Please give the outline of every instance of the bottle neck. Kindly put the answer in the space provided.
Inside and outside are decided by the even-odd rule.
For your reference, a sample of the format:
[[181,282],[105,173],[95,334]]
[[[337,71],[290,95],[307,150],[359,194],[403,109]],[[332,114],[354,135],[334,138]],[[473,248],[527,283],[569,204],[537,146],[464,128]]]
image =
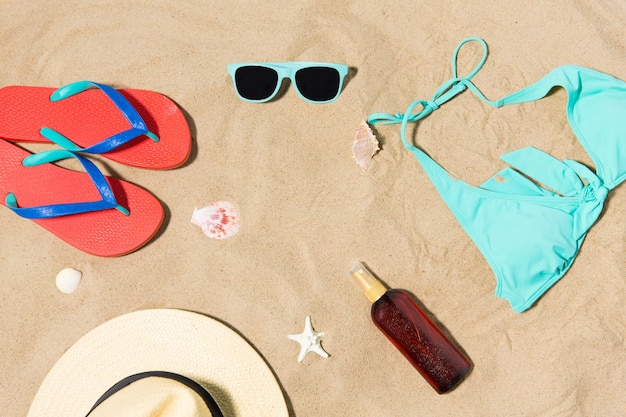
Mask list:
[[363,290],[364,294],[372,304],[383,296],[386,292],[387,288],[366,269],[361,263],[355,265],[351,271],[351,274],[355,280]]
[[363,293],[372,304],[378,300],[387,292],[387,288],[379,281],[377,281]]

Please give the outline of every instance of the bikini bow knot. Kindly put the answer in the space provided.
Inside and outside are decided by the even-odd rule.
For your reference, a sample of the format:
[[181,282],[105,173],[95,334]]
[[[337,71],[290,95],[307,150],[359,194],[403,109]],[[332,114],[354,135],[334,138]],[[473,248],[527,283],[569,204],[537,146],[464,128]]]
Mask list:
[[604,184],[594,185],[596,184],[591,184],[585,188],[583,196],[583,200],[586,202],[594,202],[603,203],[608,193],[609,189]]
[[585,235],[589,229],[598,219],[603,209],[604,203],[608,194],[609,188],[603,184],[591,182],[585,186],[582,196],[583,204],[581,204],[576,215],[579,220],[574,222],[574,228],[573,232],[575,237],[579,238]]

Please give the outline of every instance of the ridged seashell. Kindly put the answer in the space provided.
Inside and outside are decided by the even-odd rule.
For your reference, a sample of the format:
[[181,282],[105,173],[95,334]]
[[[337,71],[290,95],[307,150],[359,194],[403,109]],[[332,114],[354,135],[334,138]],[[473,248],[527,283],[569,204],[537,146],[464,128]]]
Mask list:
[[212,238],[217,239],[224,239],[234,235],[240,230],[240,223],[239,214],[235,206],[231,203],[224,201],[218,201],[199,209],[194,209],[191,219],[191,223],[200,227],[203,233]]
[[372,157],[379,151],[379,143],[369,126],[365,121],[362,121],[357,130],[352,146],[352,154],[357,163],[363,171],[367,170],[371,162]]
[[80,282],[82,276],[81,272],[72,268],[63,268],[56,276],[56,285],[59,291],[65,294],[70,294],[74,292],[77,288]]

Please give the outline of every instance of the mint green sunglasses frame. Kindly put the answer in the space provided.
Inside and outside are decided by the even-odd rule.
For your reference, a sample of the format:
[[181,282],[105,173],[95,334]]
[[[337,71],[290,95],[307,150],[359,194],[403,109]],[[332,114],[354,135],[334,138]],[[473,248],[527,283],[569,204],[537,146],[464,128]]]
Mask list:
[[[240,99],[248,102],[257,103],[267,102],[275,98],[285,78],[290,79],[291,83],[298,94],[305,101],[316,104],[322,104],[329,103],[337,99],[343,88],[344,80],[349,70],[348,65],[319,62],[282,62],[278,63],[270,62],[245,62],[247,63],[228,64],[228,72],[232,78],[235,90]],[[298,70],[317,67],[333,69],[337,71],[339,76],[339,80],[337,92],[331,99],[318,101],[309,99],[302,94],[298,87],[295,76]],[[267,98],[255,100],[244,97],[240,94],[237,86],[236,75],[237,70],[249,66],[257,66],[272,69],[277,73],[278,77],[275,89]]]

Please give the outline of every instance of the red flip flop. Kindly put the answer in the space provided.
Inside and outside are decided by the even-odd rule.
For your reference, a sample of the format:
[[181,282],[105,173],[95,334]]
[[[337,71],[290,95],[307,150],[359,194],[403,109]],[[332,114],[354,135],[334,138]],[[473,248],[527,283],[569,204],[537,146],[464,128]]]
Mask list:
[[71,151],[101,154],[114,161],[137,167],[153,169],[168,169],[180,166],[189,158],[191,147],[190,130],[184,114],[175,103],[163,95],[152,91],[129,89],[116,90],[109,86],[88,81],[81,81],[56,89],[43,87],[9,86],[0,89],[0,138],[18,142],[43,142],[52,141]]
[[78,172],[40,161],[34,166],[26,166],[25,160],[32,154],[4,140],[0,140],[0,202],[22,216],[30,219],[74,247],[89,254],[108,257],[124,255],[138,249],[149,241],[159,229],[164,216],[163,208],[154,196],[140,187],[118,179],[102,175],[93,162],[66,150],[66,157],[73,157],[79,160],[87,172]]

